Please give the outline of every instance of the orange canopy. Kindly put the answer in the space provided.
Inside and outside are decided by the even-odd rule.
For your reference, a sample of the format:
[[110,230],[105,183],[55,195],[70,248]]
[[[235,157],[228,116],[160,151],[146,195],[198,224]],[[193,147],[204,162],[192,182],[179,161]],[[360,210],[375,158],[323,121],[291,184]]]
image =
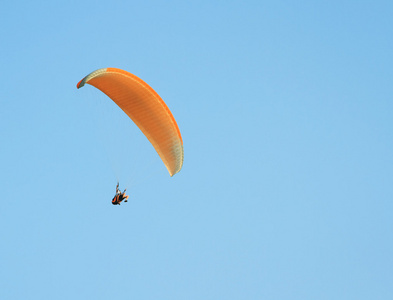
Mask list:
[[77,85],[78,89],[82,87],[87,83],[99,89],[115,102],[133,121],[140,129],[154,147],[168,170],[171,177],[182,169],[184,155],[183,150],[183,144],[180,131],[174,118],[168,107],[157,93],[146,83],[135,75],[120,69],[112,68],[105,68],[94,71],[81,80]]

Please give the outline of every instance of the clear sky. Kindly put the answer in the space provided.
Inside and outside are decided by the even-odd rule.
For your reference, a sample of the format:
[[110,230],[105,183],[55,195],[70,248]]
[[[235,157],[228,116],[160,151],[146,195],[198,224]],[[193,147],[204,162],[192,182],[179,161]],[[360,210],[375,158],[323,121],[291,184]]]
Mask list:
[[[169,300],[350,299],[393,299],[393,105],[392,90],[393,68],[393,2],[376,0],[303,1],[3,1],[0,7],[1,64],[0,81],[0,200],[0,299],[165,299]],[[185,159],[182,171],[171,178],[149,142],[108,98],[92,86],[76,89],[77,82],[90,72],[103,67],[121,68],[139,76],[156,90],[168,105],[177,121],[184,141]],[[119,206],[111,205],[117,179],[130,195],[130,201]]]

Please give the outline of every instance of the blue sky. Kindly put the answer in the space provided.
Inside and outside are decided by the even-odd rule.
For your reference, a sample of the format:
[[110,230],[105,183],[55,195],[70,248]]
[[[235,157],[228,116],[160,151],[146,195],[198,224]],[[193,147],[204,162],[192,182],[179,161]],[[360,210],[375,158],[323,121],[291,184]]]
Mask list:
[[[3,2],[0,11],[1,52],[0,125],[1,148],[0,167],[0,238],[0,299],[388,299],[393,297],[393,216],[392,101],[393,5],[391,1],[369,1],[79,1],[53,2],[35,1]],[[76,90],[76,83],[90,72],[103,67],[117,67],[137,75],[154,88],[169,106],[179,125],[184,141],[185,157],[183,171],[171,178],[151,146],[138,130],[104,94],[89,85]],[[117,180],[130,193],[130,201],[117,207],[110,204]]]

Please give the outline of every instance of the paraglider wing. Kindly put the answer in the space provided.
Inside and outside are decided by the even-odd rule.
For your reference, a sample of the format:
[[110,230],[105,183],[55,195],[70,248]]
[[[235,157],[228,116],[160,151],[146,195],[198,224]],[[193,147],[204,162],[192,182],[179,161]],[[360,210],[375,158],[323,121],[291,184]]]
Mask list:
[[146,83],[135,75],[120,69],[112,68],[104,68],[93,72],[88,75],[77,84],[78,89],[82,87],[87,83],[99,89],[115,102],[133,121],[137,125],[153,146],[159,155],[169,172],[170,176],[172,176],[181,170],[183,163],[183,144],[180,131],[174,118],[168,107],[157,93]]

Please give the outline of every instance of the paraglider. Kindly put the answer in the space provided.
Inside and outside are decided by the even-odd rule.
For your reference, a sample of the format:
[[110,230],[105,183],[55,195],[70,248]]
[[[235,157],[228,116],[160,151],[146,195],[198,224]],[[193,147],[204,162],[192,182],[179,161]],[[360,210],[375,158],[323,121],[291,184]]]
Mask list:
[[115,68],[102,68],[91,73],[78,82],[77,86],[78,90],[86,84],[90,84],[100,90],[116,103],[139,128],[155,149],[171,176],[179,172],[182,168],[184,156],[183,143],[179,128],[170,110],[160,96],[146,83],[138,77],[126,71]]
[[170,176],[172,176],[180,171],[182,167],[184,158],[183,143],[179,128],[172,114],[166,104],[156,92],[146,83],[135,75],[120,69],[112,68],[105,68],[94,71],[82,79],[77,85],[78,89],[82,87],[87,83],[97,88],[103,92],[117,104],[140,129],[154,147],[169,172]]
[[116,193],[112,200],[112,204],[115,205],[120,205],[120,204],[124,199],[124,202],[128,202],[128,200],[129,196],[125,194],[126,190],[125,188],[123,192],[122,193],[119,189],[119,183],[117,183],[116,189]]

